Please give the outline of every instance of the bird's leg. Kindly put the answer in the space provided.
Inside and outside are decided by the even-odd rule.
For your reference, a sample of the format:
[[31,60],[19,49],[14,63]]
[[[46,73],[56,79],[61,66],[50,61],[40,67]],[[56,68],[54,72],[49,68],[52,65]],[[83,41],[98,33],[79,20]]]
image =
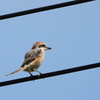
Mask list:
[[[43,74],[42,73],[36,70],[36,72],[40,73],[38,75],[38,77],[41,77],[39,76]],[[43,77],[43,79],[44,79],[44,78]]]
[[[32,76],[31,72],[29,72],[30,76],[33,77],[33,74]],[[34,79],[33,82],[35,81]]]
[[39,73],[38,77],[39,76],[43,74],[42,73],[35,69],[32,69],[35,71]]
[[29,73],[31,77],[33,76],[30,71]]
[[42,75],[42,73],[36,70],[36,72],[40,73],[38,74],[41,75]]

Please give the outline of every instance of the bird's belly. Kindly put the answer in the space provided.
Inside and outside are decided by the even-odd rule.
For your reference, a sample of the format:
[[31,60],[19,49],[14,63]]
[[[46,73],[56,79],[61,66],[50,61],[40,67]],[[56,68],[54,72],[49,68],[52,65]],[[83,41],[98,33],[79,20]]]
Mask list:
[[32,72],[38,69],[42,62],[43,61],[36,61],[35,63],[33,62],[28,65],[25,65],[28,67],[23,71]]
[[40,65],[38,65],[40,64],[36,65],[31,64],[27,66],[29,67],[23,71],[32,72],[38,69]]
[[28,65],[26,65],[27,67],[28,68],[23,71],[32,72],[38,69],[41,64],[43,60],[43,57],[41,61],[41,59],[40,56],[39,58],[32,62]]

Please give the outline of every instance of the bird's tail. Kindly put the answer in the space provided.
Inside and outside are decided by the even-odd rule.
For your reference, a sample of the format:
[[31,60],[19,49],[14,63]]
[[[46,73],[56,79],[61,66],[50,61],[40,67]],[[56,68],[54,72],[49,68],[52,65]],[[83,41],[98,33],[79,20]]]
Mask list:
[[24,68],[22,66],[21,68],[11,73],[6,75],[6,76],[11,75],[24,70]]

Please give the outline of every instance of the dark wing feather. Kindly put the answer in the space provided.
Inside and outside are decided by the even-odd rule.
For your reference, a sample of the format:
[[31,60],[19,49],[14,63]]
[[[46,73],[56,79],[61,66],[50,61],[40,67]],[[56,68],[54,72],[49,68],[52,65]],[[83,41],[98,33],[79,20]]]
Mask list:
[[38,57],[39,57],[40,53],[41,53],[41,49],[36,50],[38,49],[34,50],[36,49],[32,50],[31,50],[25,54],[25,59],[22,65],[20,66],[23,67],[26,65],[27,65],[33,61]]
[[25,54],[25,59],[30,58],[36,57],[41,53],[41,49],[33,49],[31,50]]

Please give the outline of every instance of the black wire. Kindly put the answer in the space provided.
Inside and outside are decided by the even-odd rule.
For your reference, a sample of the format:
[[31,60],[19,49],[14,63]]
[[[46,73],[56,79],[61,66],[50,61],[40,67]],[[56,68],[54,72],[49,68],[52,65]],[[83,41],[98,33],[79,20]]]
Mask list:
[[61,3],[48,6],[37,8],[24,11],[12,13],[4,15],[2,15],[0,16],[0,20],[6,19],[19,16],[26,15],[28,14],[40,12],[53,9],[59,8],[67,6],[69,6],[82,3],[88,2],[91,1],[95,1],[93,0],[74,0],[76,1],[72,1]]
[[63,70],[47,73],[43,74],[39,76],[37,75],[23,78],[12,80],[7,81],[3,82],[0,83],[0,86],[3,86],[15,84],[23,82],[35,80],[45,78],[59,75],[66,74],[79,71],[86,70],[88,69],[100,67],[100,63],[96,63],[88,65],[72,68]]

